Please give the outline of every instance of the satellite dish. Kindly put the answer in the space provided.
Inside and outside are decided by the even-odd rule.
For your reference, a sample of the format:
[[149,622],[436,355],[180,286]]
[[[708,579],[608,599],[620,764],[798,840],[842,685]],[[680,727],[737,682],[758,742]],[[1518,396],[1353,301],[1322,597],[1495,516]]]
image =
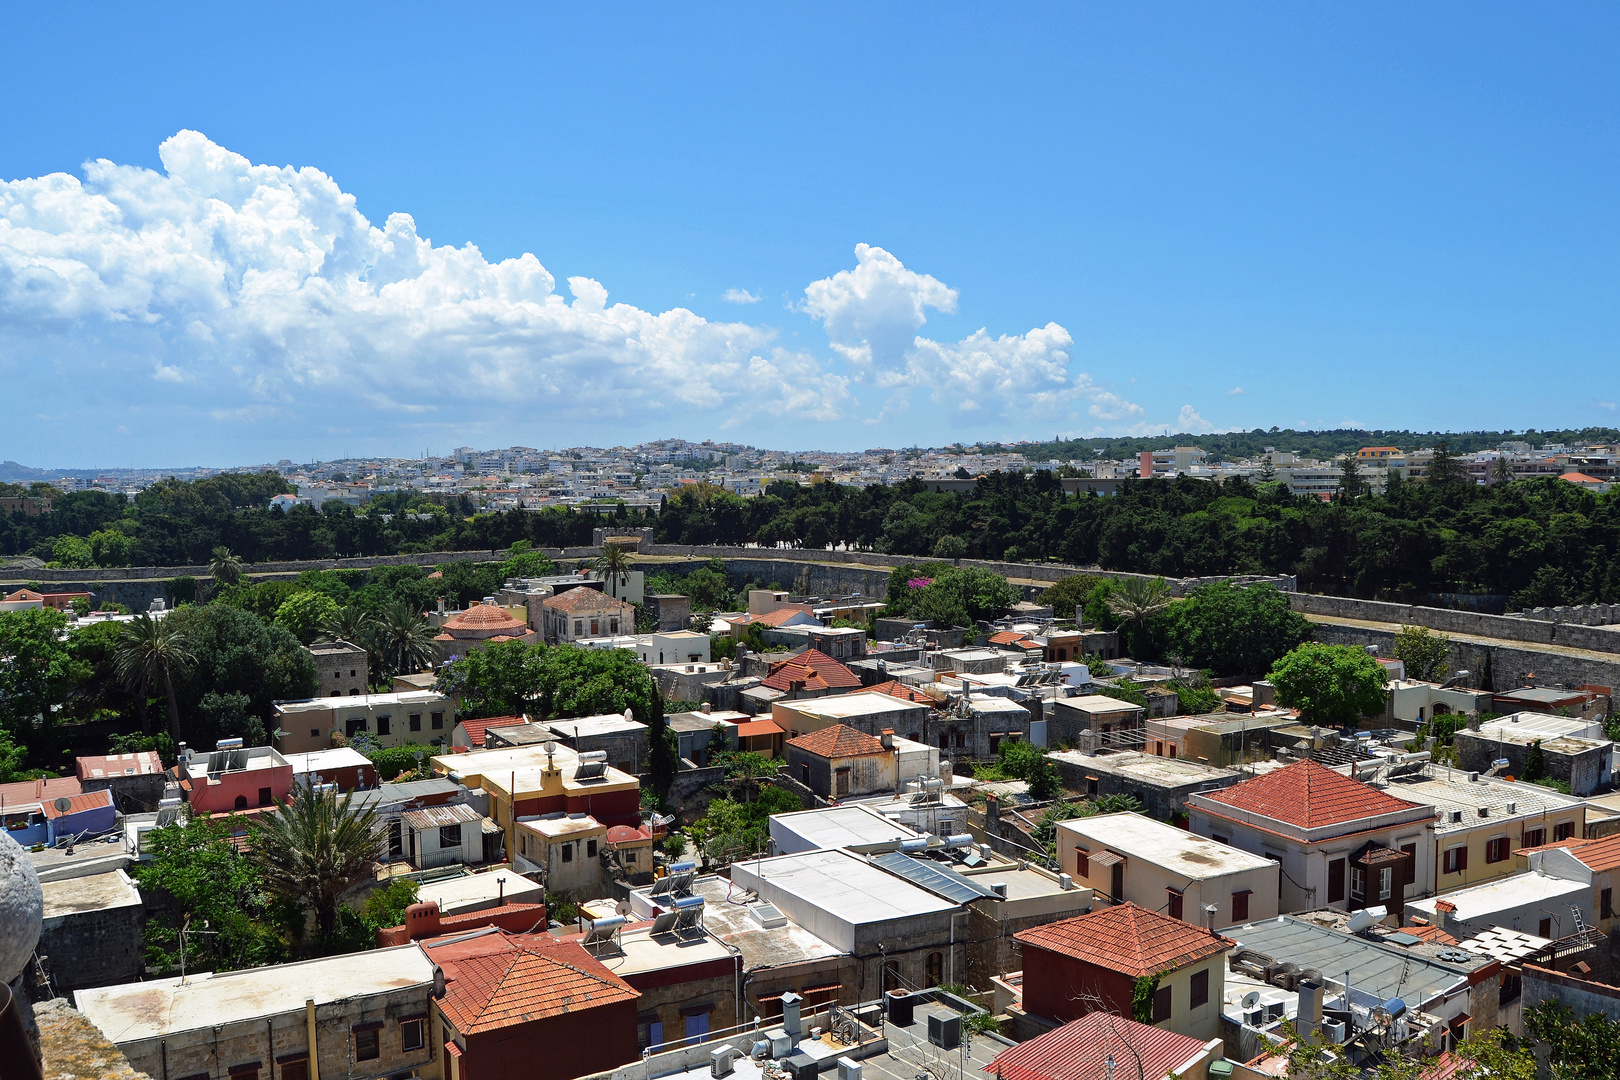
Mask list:
[[1370,927],[1375,921],[1373,915],[1363,908],[1351,915],[1347,924],[1347,929],[1352,933],[1358,933]]
[[623,916],[627,916],[631,914],[632,908],[628,900],[620,900],[616,906],[616,914]]
[[61,813],[67,813],[70,809],[72,804],[70,798],[66,797],[59,797],[54,801],[53,805],[56,810]]
[[1244,995],[1241,1001],[1241,1007],[1246,1010],[1252,1008],[1258,1003],[1260,995],[1258,991],[1252,991]]

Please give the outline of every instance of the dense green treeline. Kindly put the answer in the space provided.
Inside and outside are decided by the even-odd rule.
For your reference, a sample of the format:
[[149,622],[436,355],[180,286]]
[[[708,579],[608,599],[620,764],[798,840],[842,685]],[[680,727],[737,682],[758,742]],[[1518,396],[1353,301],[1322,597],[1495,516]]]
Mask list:
[[291,490],[281,476],[266,474],[226,474],[200,481],[161,481],[133,498],[96,491],[62,493],[37,484],[30,489],[0,483],[0,494],[45,494],[52,499],[52,511],[42,515],[0,514],[0,555],[29,554],[63,567],[207,564],[215,546],[225,546],[248,563],[503,547],[521,539],[545,547],[589,545],[593,528],[602,523],[639,525],[639,516],[620,514],[603,517],[555,509],[475,515],[467,498],[381,492],[363,510],[334,502],[315,508],[268,509],[270,498]]
[[644,517],[621,509],[609,516],[563,509],[476,514],[452,501],[378,495],[362,513],[346,506],[269,511],[260,505],[282,484],[277,476],[156,485],[131,503],[95,492],[65,494],[49,515],[0,517],[0,552],[48,551],[70,539],[93,552],[116,550],[115,535],[127,538],[125,557],[108,565],[169,565],[206,562],[219,544],[246,561],[501,548],[525,541],[537,547],[586,546],[595,527],[653,526],[656,540],[667,543],[847,548],[944,559],[970,558],[1062,562],[1178,577],[1235,574],[1296,574],[1305,591],[1415,601],[1446,592],[1507,596],[1514,607],[1620,600],[1620,495],[1593,493],[1549,477],[1483,487],[1458,480],[1440,483],[1390,481],[1386,493],[1328,502],[1290,495],[1281,485],[1231,480],[1124,481],[1118,496],[1066,495],[1057,476],[1041,472],[990,474],[970,493],[936,493],[919,481],[865,487],[777,482],[747,500],[702,483],[669,498],[661,514]]
[[832,544],[907,555],[1059,562],[1178,577],[1235,574],[1297,574],[1304,590],[1372,598],[1419,599],[1441,592],[1508,595],[1516,605],[1620,601],[1620,505],[1613,494],[1596,494],[1550,477],[1484,487],[1461,481],[1433,484],[1392,480],[1385,494],[1328,502],[1289,494],[1282,485],[1232,480],[1125,481],[1118,496],[1065,495],[1056,476],[1043,472],[986,475],[971,494],[931,492],[919,481],[860,489],[826,484],[809,487],[778,483],[753,500],[702,487],[672,497],[654,527],[663,542],[733,544],[751,541],[814,548]]

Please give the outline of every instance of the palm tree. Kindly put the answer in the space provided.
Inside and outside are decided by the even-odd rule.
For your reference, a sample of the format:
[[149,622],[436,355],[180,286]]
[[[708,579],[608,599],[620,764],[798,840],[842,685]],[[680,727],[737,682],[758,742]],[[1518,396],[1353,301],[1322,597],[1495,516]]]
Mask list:
[[354,886],[373,877],[385,840],[374,808],[356,810],[351,806],[352,793],[345,794],[340,802],[335,792],[318,792],[313,785],[299,785],[293,799],[260,823],[261,834],[254,851],[267,890],[280,898],[313,907],[321,943],[331,942],[336,928],[341,897]]
[[1129,625],[1139,634],[1150,620],[1170,607],[1174,601],[1169,587],[1163,578],[1130,577],[1120,581],[1106,599],[1107,608],[1123,622]]
[[631,570],[631,564],[628,550],[616,544],[604,544],[600,554],[594,562],[593,567],[610,585],[613,597],[617,598],[617,586],[628,583]]
[[377,643],[381,624],[374,614],[352,603],[337,610],[336,614],[322,627],[317,640],[331,642],[346,642],[366,650],[368,667],[368,682],[380,672],[383,659]]
[[396,602],[383,610],[378,631],[374,634],[376,646],[390,672],[394,674],[407,674],[417,672],[431,665],[436,656],[432,629],[423,617],[402,602]]
[[244,563],[226,546],[216,546],[211,553],[211,572],[215,582],[221,585],[234,585],[240,581],[244,572]]
[[120,635],[114,662],[115,672],[122,683],[134,693],[139,703],[144,732],[149,733],[145,707],[148,691],[154,682],[161,681],[166,695],[171,737],[177,745],[180,741],[178,704],[174,686],[174,675],[188,673],[196,663],[184,631],[167,619],[153,620],[149,614],[143,613],[125,627]]

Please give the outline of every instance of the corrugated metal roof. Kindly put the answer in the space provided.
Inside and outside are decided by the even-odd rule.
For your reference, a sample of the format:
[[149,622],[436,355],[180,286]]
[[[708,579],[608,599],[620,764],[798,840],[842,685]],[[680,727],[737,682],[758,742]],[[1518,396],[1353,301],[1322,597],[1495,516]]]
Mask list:
[[900,852],[892,852],[872,858],[872,863],[954,903],[965,903],[976,899],[997,897],[996,893],[949,868],[936,863],[919,860]]
[[425,807],[402,815],[407,825],[417,830],[471,822],[479,820],[484,816],[471,807],[463,804]]

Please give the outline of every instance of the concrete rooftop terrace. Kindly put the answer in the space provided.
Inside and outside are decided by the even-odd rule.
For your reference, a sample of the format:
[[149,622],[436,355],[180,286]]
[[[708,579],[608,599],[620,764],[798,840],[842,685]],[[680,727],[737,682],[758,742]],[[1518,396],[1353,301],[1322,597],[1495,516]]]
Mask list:
[[1140,814],[1126,812],[1072,819],[1058,824],[1059,833],[1082,833],[1114,851],[1164,868],[1189,879],[1198,880],[1264,868],[1274,865],[1271,860],[1191,833]]
[[165,1037],[169,1034],[294,1013],[303,1014],[306,1000],[312,998],[320,1005],[367,994],[393,991],[433,983],[433,964],[416,944],[346,954],[292,964],[220,973],[203,972],[175,978],[76,991],[74,1004],[114,1043]]

